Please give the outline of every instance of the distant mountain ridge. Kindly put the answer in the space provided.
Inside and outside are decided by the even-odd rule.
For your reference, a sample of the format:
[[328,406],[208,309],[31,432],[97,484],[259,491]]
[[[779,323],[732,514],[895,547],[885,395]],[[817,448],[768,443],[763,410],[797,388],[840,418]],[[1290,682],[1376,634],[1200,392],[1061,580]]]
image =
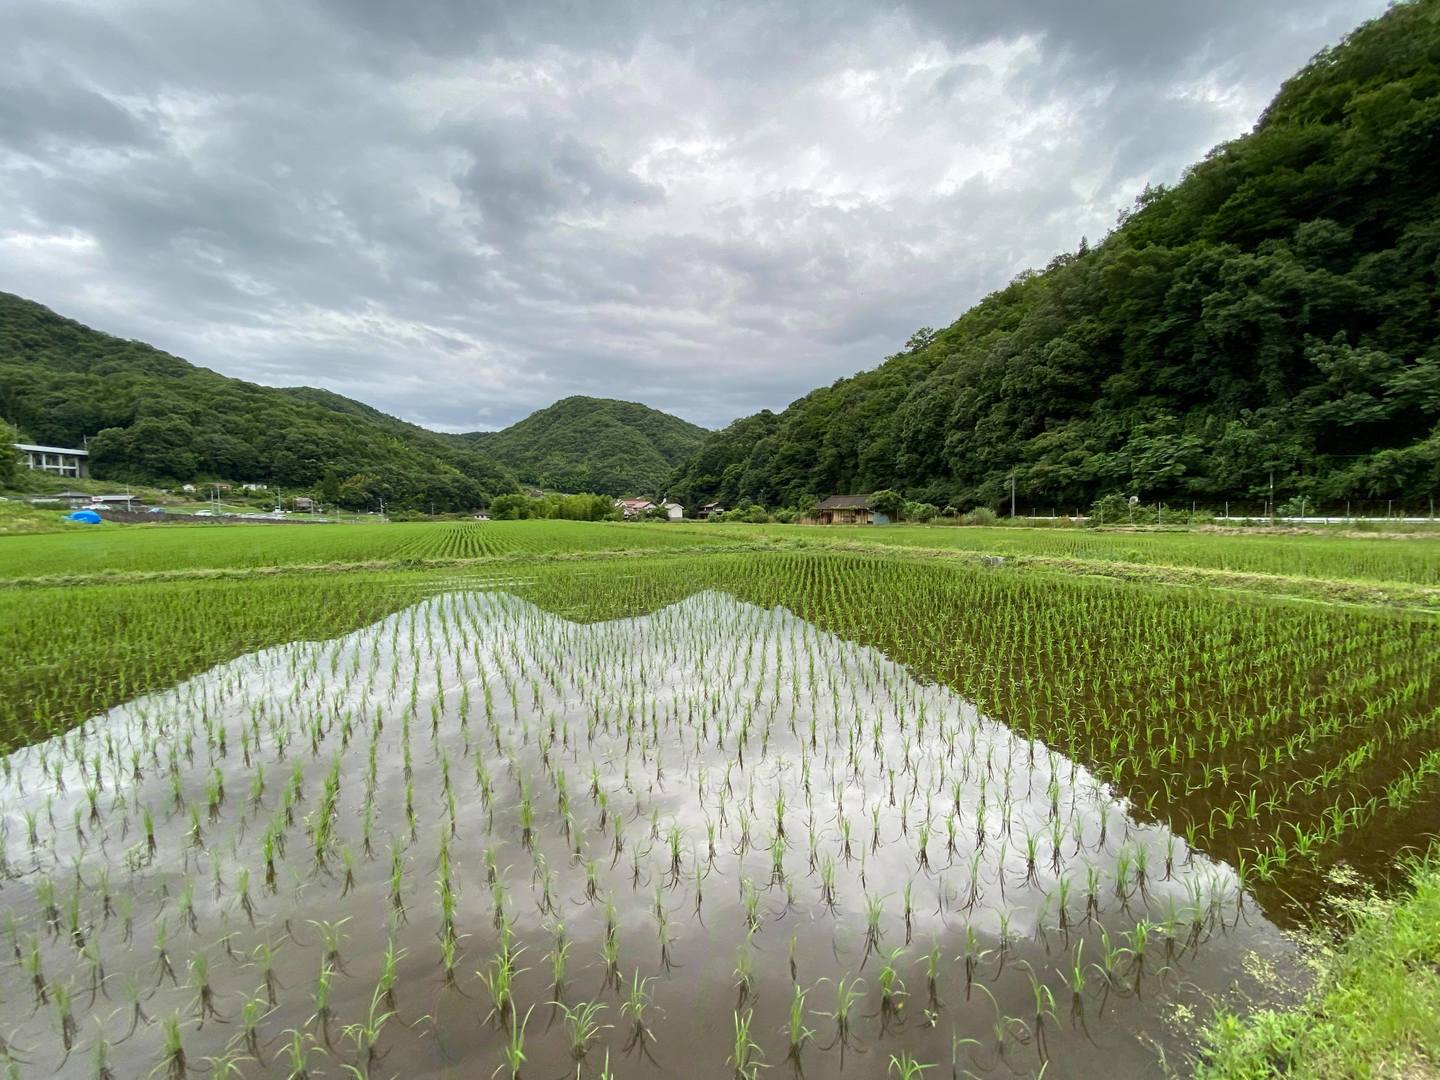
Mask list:
[[1023,273],[938,333],[925,331],[875,369],[815,390],[782,410],[745,417],[712,436],[673,476],[670,493],[691,506],[712,499],[796,506],[810,497],[894,488],[911,498],[959,508],[1006,504],[1013,484],[1021,505],[1076,508],[1109,493],[1180,502],[1275,498],[1343,505],[1348,498],[1423,501],[1440,493],[1440,82],[1440,0],[1397,3],[1287,81],[1250,133],[1215,148],[1172,188],[1148,188],[1102,243],[1057,255],[1043,271]]
[[328,390],[311,387],[271,388],[225,376],[144,344],[100,332],[17,295],[0,292],[0,418],[14,424],[26,438],[50,445],[77,445],[88,436],[92,470],[98,478],[166,485],[201,478],[267,482],[284,488],[316,490],[327,500],[351,507],[462,511],[519,488],[520,481],[568,491],[619,494],[656,490],[708,432],[680,419],[636,403],[581,397],[567,398],[499,432],[459,435],[430,431]]
[[710,434],[706,429],[639,403],[571,395],[500,431],[469,433],[464,438],[513,471],[520,481],[553,490],[618,495],[661,495],[670,475]]

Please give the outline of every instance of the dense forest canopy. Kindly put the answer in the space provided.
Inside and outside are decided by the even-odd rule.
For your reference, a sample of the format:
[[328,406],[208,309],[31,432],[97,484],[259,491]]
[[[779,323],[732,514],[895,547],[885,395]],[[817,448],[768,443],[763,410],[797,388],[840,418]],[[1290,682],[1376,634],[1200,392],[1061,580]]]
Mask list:
[[809,496],[893,488],[937,505],[1000,505],[1014,483],[1023,501],[1071,507],[1117,491],[1151,500],[1258,499],[1274,481],[1277,497],[1426,499],[1440,484],[1440,0],[1400,4],[1318,57],[1286,83],[1251,133],[1216,148],[1172,189],[1150,188],[1101,244],[1056,257],[1042,273],[1026,272],[937,334],[925,332],[876,369],[816,390],[778,414],[762,412],[711,436],[674,476],[671,493],[691,505],[711,500],[797,505]]
[[45,444],[78,446],[87,435],[95,477],[165,485],[202,478],[268,482],[285,488],[313,490],[327,500],[358,509],[386,506],[461,511],[518,488],[513,474],[476,446],[407,423],[323,390],[267,388],[220,375],[143,344],[100,333],[19,297],[0,292],[0,415],[14,424],[27,439]]
[[708,432],[681,419],[637,403],[575,396],[565,398],[501,431],[468,435],[477,446],[511,469],[524,482],[559,491],[600,493],[612,495],[659,494],[676,467],[700,446]]

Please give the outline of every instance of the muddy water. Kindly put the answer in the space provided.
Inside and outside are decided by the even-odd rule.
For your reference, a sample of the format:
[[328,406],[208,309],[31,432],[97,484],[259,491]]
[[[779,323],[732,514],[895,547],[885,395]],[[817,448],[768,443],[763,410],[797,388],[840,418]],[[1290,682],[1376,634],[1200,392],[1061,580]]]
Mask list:
[[[446,1077],[505,1075],[503,1049],[525,1016],[522,1076],[600,1075],[607,1056],[614,1076],[734,1076],[736,1018],[748,1019],[752,1058],[781,1073],[884,1077],[893,1054],[938,1066],[924,1075],[1144,1076],[1185,1052],[1188,1016],[1236,985],[1255,991],[1255,971],[1293,968],[1293,947],[1236,888],[1234,875],[1158,825],[1137,823],[1113,793],[1074,763],[988,720],[943,686],[921,684],[879,652],[827,635],[782,609],[764,610],[709,592],[643,618],[577,626],[501,592],[469,592],[429,599],[344,639],[265,650],[95,719],[66,736],[8,758],[0,792],[5,828],[3,1032],[22,1076],[89,1076],[102,1053],[116,1077],[142,1077],[167,1059],[162,1020],[175,1016],[189,1067],[230,1059],[241,1076],[290,1076],[303,1058],[311,1075]],[[560,1003],[604,1006],[580,1058]],[[515,971],[513,1009],[496,1011],[487,983],[507,951]],[[858,991],[843,1033],[834,1015],[840,980]],[[647,1004],[640,1016],[622,1006],[638,978]],[[552,978],[557,941],[568,951],[563,985]],[[378,982],[387,946],[396,956],[393,984]],[[786,1030],[800,988],[798,1046]],[[360,1029],[379,1027],[372,1054]]]

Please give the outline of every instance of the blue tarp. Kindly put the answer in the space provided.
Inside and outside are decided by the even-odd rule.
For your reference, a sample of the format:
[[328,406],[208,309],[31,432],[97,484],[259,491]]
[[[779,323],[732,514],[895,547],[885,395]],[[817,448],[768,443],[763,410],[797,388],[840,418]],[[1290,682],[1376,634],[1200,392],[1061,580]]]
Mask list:
[[78,510],[67,515],[67,520],[75,521],[90,524],[99,524],[103,521],[99,515],[93,511],[85,510]]

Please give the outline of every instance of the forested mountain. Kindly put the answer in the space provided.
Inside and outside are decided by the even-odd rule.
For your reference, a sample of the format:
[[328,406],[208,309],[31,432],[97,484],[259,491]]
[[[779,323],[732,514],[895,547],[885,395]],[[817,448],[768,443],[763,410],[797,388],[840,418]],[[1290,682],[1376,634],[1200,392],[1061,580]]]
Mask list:
[[773,505],[799,502],[804,496],[897,488],[912,498],[960,507],[1003,502],[1013,476],[1022,500],[1070,507],[1114,491],[1150,499],[1235,499],[1267,492],[1273,470],[1276,496],[1418,498],[1440,493],[1440,292],[1440,0],[1400,4],[1315,59],[1286,83],[1251,133],[1216,148],[1172,189],[1150,188],[1101,244],[1056,257],[1043,272],[1026,272],[933,337],[922,331],[910,348],[873,370],[816,390],[778,414],[760,413],[716,434],[676,473],[671,492],[692,504],[716,497],[730,505],[745,497]]
[[146,345],[97,332],[20,297],[0,292],[0,416],[14,423],[28,439],[47,444],[76,445],[89,434],[92,470],[97,477],[163,484],[206,477],[267,483],[318,491],[324,498],[360,509],[377,505],[463,511],[495,494],[518,489],[513,474],[475,444],[420,428],[333,393],[310,388],[271,389],[221,375]]
[[503,464],[511,468],[522,481],[555,490],[616,495],[660,494],[676,466],[700,446],[708,431],[669,414],[636,403],[572,395],[500,431],[464,436]]

